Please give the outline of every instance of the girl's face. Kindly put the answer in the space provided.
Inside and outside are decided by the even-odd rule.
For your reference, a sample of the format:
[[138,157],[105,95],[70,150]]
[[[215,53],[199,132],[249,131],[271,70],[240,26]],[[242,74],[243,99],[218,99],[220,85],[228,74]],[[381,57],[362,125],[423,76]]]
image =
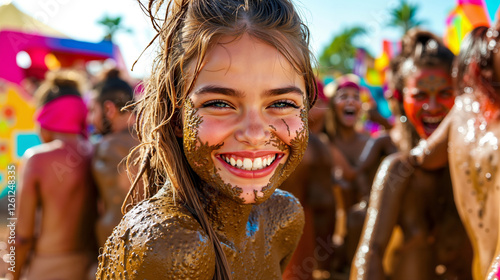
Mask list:
[[357,122],[362,103],[360,99],[360,94],[358,89],[351,87],[347,87],[339,89],[334,98],[335,114],[340,125],[347,127],[353,128]]
[[225,195],[233,198],[242,203],[258,203],[268,198],[296,167],[300,161],[307,145],[308,134],[306,92],[304,78],[298,74],[283,56],[274,48],[245,34],[240,38],[226,37],[207,54],[203,67],[192,90],[188,95],[183,115],[184,150],[189,163],[196,173],[206,182]]
[[454,105],[455,93],[452,87],[452,81],[450,76],[445,70],[437,68],[425,68],[421,69],[417,68],[417,70],[408,76],[406,80],[405,87],[403,91],[403,106],[408,118],[415,128],[420,137],[424,139],[431,135]]

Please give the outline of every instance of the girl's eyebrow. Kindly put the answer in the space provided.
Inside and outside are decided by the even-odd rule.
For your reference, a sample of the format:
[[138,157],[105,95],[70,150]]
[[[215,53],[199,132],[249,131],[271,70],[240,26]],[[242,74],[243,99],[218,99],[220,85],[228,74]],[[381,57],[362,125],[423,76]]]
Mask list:
[[[207,85],[200,88],[193,92],[193,95],[202,95],[206,93],[216,93],[225,95],[229,96],[240,97],[244,97],[245,95],[243,92],[230,88],[223,87],[211,85]],[[264,95],[269,96],[275,96],[284,94],[293,93],[300,95],[300,96],[304,96],[304,92],[299,88],[295,86],[290,86],[288,87],[271,89],[264,92]]]
[[265,92],[265,95],[273,96],[291,93],[295,93],[301,95],[299,96],[304,96],[304,92],[299,88],[295,86],[288,86],[290,87],[278,88],[269,90]]
[[208,93],[216,93],[231,96],[238,97],[242,97],[245,95],[242,92],[234,89],[211,85],[207,85],[200,88],[193,92],[193,95],[202,95]]

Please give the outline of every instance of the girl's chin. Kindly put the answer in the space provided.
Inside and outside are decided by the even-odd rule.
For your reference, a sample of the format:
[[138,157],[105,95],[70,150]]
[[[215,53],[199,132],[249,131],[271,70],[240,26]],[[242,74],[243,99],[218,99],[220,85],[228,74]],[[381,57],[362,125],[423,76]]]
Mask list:
[[259,200],[265,197],[271,190],[262,191],[267,185],[269,183],[265,183],[267,184],[247,186],[239,187],[243,185],[233,184],[230,185],[234,186],[239,189],[238,191],[239,195],[238,197],[242,199],[244,204],[251,204],[256,202],[256,200]]
[[243,200],[243,204],[253,204],[257,202],[258,201],[260,201],[265,198],[266,194],[269,194],[270,190],[263,192],[259,190],[258,190],[255,192],[254,190],[248,191],[243,190],[243,192],[238,196]]

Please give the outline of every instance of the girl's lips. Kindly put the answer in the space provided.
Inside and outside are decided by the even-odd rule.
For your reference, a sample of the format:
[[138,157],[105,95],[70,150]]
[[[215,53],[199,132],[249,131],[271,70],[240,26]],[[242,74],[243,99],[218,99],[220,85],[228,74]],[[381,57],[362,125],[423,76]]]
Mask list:
[[427,115],[421,117],[421,121],[424,128],[426,134],[429,136],[435,131],[446,115]]
[[[284,156],[284,153],[275,153],[271,154],[268,152],[261,152],[253,153],[239,152],[241,153],[223,154],[216,155],[216,157],[228,171],[235,175],[239,177],[246,178],[260,178],[265,177],[269,175],[274,171],[281,160]],[[268,165],[261,168],[256,170],[248,170],[242,169],[244,164],[246,168],[250,166],[247,165],[256,165],[255,162],[257,161],[262,164],[262,158],[269,159],[269,160],[273,159],[273,161]],[[236,167],[225,161],[228,160],[231,162],[237,159],[239,161]],[[260,155],[260,157],[240,157],[244,155],[246,156],[255,155]]]

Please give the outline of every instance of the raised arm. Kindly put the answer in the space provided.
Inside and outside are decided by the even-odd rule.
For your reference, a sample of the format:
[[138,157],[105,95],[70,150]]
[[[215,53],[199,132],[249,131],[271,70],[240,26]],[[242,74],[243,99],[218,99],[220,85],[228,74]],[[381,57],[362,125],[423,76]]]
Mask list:
[[356,254],[352,263],[351,272],[351,279],[376,280],[385,279],[383,267],[383,257],[394,227],[397,223],[401,201],[410,177],[413,172],[413,167],[409,164],[404,156],[398,153],[387,157],[381,164],[376,175],[370,197],[370,201],[362,233]]
[[[334,144],[330,144],[330,149],[333,160],[333,169],[334,177],[337,179],[341,179],[337,177],[340,177],[345,180],[350,181],[351,181],[355,178],[357,173],[355,169],[349,163],[345,157],[342,153]],[[337,174],[339,172],[342,174]]]
[[357,171],[358,169],[356,179],[359,190],[360,195],[364,201],[368,202],[369,197],[372,184],[374,178],[368,176],[370,170],[374,170],[379,164],[382,158],[389,155],[397,152],[397,148],[392,141],[389,135],[383,135],[376,138],[370,138],[366,144],[360,156]]

